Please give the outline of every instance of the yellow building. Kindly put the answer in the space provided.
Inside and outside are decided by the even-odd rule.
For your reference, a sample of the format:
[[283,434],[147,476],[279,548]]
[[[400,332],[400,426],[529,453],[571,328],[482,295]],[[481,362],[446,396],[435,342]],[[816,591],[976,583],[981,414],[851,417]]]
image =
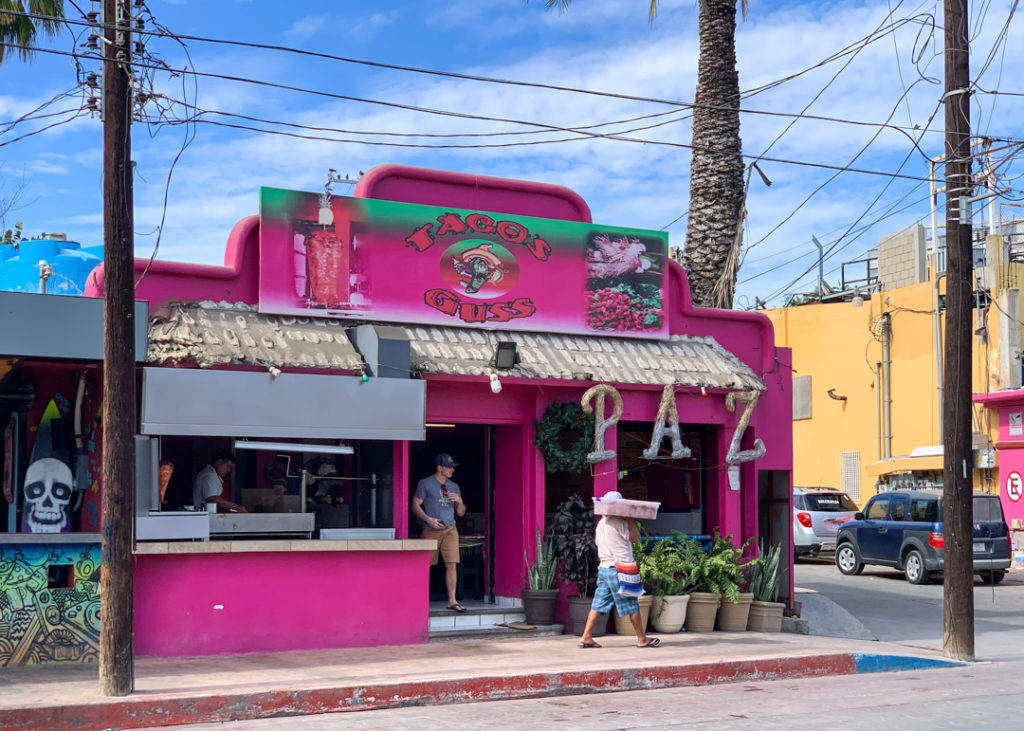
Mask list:
[[[835,486],[846,491],[862,507],[874,493],[896,488],[942,485],[941,367],[945,338],[944,273],[935,284],[923,227],[915,226],[879,241],[876,275],[865,289],[850,291],[827,301],[764,311],[775,325],[776,345],[792,348],[794,407],[794,486]],[[975,394],[1021,387],[1021,311],[1019,291],[1024,279],[1024,264],[1006,262],[1008,251],[1001,236],[990,236],[976,247],[976,259],[985,246],[985,260],[998,264],[976,269],[976,306],[973,312],[972,385]],[[996,411],[974,404],[972,423],[976,489],[998,490],[994,444],[998,435]]]

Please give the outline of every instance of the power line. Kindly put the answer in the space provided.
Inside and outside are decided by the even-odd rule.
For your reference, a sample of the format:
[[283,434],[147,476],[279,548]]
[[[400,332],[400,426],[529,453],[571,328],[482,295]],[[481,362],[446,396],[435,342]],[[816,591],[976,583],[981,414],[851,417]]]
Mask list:
[[[686,149],[696,149],[690,144],[660,140],[624,137],[614,134],[597,133],[538,122],[495,117],[421,107],[393,102],[363,98],[242,77],[191,70],[177,70],[176,73],[230,81],[342,100],[383,106],[421,113],[491,122],[499,122],[531,126],[546,130],[573,132],[586,137]],[[822,163],[752,155],[742,155],[745,159],[880,176],[901,178],[921,182],[929,182],[930,178],[889,172],[839,166]],[[412,147],[424,149],[447,148],[455,147],[465,149],[480,147],[491,147],[494,145],[418,145],[345,140],[351,142],[383,146]],[[47,49],[33,49],[45,53],[81,58],[90,56]],[[134,62],[132,66],[151,69],[165,70],[164,66]],[[725,154],[715,149],[698,149],[713,154]],[[325,137],[322,141],[336,141]]]

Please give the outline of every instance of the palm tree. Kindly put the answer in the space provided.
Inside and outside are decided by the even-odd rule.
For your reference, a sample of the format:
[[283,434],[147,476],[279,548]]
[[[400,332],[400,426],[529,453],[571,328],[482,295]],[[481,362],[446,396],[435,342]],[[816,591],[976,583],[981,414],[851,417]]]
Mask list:
[[[689,214],[683,262],[688,275],[693,303],[700,306],[732,307],[737,271],[744,197],[742,146],[740,135],[739,104],[740,93],[735,48],[736,10],[738,4],[745,18],[747,0],[699,0],[699,35],[700,51],[692,130],[692,149]],[[546,0],[547,7],[567,8],[572,0]],[[651,0],[649,14],[652,22],[657,10],[658,0]]]
[[60,30],[63,18],[63,0],[0,0],[0,65],[4,62],[8,44],[12,44],[24,62],[30,59],[32,45],[38,32],[42,32],[51,37],[56,35]]

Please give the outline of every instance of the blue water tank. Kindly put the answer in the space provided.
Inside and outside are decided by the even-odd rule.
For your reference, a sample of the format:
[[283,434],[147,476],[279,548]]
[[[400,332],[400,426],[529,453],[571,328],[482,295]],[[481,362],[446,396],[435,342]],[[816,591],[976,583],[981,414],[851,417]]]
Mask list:
[[[54,239],[21,240],[16,250],[13,246],[0,245],[0,291],[39,292],[40,272],[40,262],[47,262],[54,272],[46,282],[46,294],[83,295],[88,275],[102,260],[102,247],[88,247],[84,250],[81,243]],[[98,249],[100,255],[92,253]]]

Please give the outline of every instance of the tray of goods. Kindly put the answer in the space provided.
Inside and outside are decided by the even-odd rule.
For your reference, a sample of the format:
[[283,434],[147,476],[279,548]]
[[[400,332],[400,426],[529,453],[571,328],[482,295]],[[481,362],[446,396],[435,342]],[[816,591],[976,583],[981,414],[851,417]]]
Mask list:
[[594,497],[594,513],[598,515],[607,515],[640,519],[653,519],[657,517],[657,513],[661,502],[624,499],[605,499]]

